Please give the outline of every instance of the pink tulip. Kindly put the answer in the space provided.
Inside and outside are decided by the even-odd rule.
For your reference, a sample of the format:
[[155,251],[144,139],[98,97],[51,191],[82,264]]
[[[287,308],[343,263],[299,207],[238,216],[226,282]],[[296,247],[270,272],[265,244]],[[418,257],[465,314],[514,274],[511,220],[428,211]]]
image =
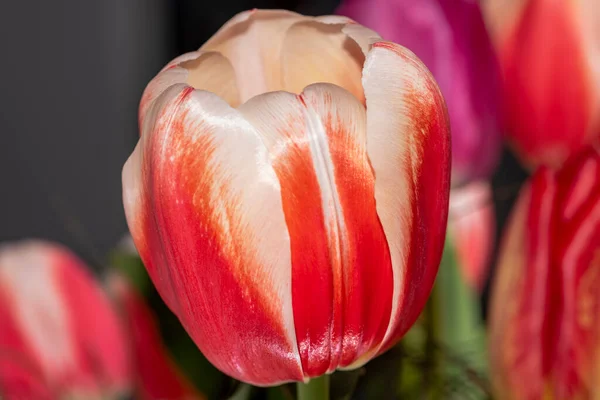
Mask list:
[[118,316],[113,310],[109,301],[83,265],[72,253],[57,245],[35,241],[0,246],[0,396],[8,400],[21,399],[105,398],[129,392],[130,368],[124,334]]
[[341,16],[310,18],[286,11],[252,11],[236,15],[199,50],[176,58],[148,84],[140,104],[141,139],[123,170],[124,203],[129,226],[136,246],[157,289],[206,357],[218,368],[237,379],[259,385],[305,380],[337,369],[358,367],[396,343],[415,321],[427,300],[439,265],[446,227],[450,172],[449,130],[443,98],[431,74],[410,51]]
[[476,179],[489,176],[497,164],[501,144],[499,67],[483,19],[478,0],[345,0],[337,11],[378,32],[384,38],[408,47],[423,61],[436,79],[447,102],[452,131],[452,178],[454,186]]
[[488,274],[493,248],[495,233],[494,212],[491,187],[487,182],[477,181],[451,191],[448,227],[448,235],[456,252],[457,261],[466,282],[474,289],[481,291],[485,283]]
[[598,383],[600,359],[600,154],[596,149],[590,149],[571,157],[558,171],[545,167],[539,168],[522,190],[504,235],[490,307],[490,347],[491,369],[498,399],[521,400],[552,399],[559,400],[584,399],[598,399],[600,395]]

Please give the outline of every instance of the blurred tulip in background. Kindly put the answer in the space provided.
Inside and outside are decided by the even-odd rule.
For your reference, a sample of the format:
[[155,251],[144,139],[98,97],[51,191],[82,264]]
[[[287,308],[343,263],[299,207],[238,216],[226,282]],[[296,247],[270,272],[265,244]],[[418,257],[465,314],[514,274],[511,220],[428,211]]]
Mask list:
[[450,180],[450,145],[445,103],[432,75],[413,54],[397,44],[381,40],[375,33],[339,15],[311,18],[289,12],[256,10],[236,15],[199,50],[175,59],[149,83],[140,105],[141,140],[123,170],[124,205],[130,230],[138,251],[158,291],[208,359],[221,370],[237,379],[258,385],[271,385],[288,381],[300,381],[342,368],[357,368],[396,343],[417,319],[428,297],[438,269],[445,236]]
[[471,288],[481,292],[487,278],[494,245],[495,233],[495,221],[491,187],[487,182],[477,181],[455,189],[451,190],[448,226],[448,241],[454,248],[456,260],[464,278]]
[[492,45],[484,23],[478,1],[470,0],[345,0],[337,11],[376,31],[385,39],[398,43],[414,52],[430,70],[438,83],[447,102],[452,134],[452,173],[453,187],[474,179],[489,177],[497,164],[501,145],[500,82],[500,72]]
[[87,267],[67,249],[52,243],[31,240],[18,243],[3,244],[0,251],[0,397],[7,400],[121,399],[133,394],[135,399],[194,400],[203,399],[179,372],[164,348],[150,310],[124,279],[116,275],[111,278],[112,289],[119,303],[114,303],[94,280]]
[[509,140],[525,165],[532,167],[543,164],[557,166],[583,146],[597,140],[600,135],[600,2],[593,0],[571,1],[545,0],[485,0],[486,20],[494,39],[503,72]]
[[18,399],[36,399],[83,398],[90,399],[113,398],[130,393],[131,373],[128,349],[125,344],[125,331],[108,298],[94,281],[84,264],[66,249],[54,244],[37,241],[26,241],[18,243],[1,245],[0,254],[0,395],[7,400]]
[[600,332],[600,155],[596,149],[589,149],[570,158],[559,171],[544,167],[538,170],[523,189],[504,236],[491,303],[490,347],[492,376],[499,399],[594,399],[600,395],[598,384],[600,357],[599,351]]

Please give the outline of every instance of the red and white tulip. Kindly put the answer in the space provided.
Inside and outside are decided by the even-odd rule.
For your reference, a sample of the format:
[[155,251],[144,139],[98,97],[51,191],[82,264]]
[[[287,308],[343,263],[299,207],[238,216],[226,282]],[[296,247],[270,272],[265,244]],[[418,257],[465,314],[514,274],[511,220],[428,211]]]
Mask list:
[[490,349],[492,377],[495,383],[497,398],[514,400],[553,399],[595,399],[599,397],[600,329],[600,155],[596,149],[589,149],[567,161],[560,170],[555,171],[545,167],[539,169],[523,189],[504,237],[491,302]]
[[449,130],[445,103],[431,74],[411,52],[342,16],[306,17],[291,12],[253,10],[234,17],[199,50],[174,59],[149,83],[140,105],[141,140],[123,170],[124,203],[129,227],[139,253],[158,291],[207,358],[222,371],[245,382],[261,385],[304,380],[340,369],[358,367],[396,343],[416,320],[426,301],[438,269],[446,227],[450,173]]
[[130,389],[131,371],[124,332],[119,319],[110,302],[81,261],[66,249],[56,245],[38,241],[28,241],[23,243],[1,245],[0,250],[0,397],[8,399],[89,399],[112,398],[128,393]]

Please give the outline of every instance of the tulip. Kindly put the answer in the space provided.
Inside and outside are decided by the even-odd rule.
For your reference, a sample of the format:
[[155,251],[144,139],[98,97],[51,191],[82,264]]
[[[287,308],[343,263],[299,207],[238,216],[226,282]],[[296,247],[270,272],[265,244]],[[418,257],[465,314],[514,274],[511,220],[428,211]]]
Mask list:
[[136,387],[136,399],[145,400],[161,399],[166,400],[191,400],[204,398],[196,391],[179,370],[168,354],[162,342],[155,317],[149,307],[145,304],[143,299],[123,277],[115,274],[110,280],[112,292],[118,300],[129,335],[134,364]]
[[583,146],[597,140],[600,134],[600,29],[600,4],[594,1],[520,0],[486,0],[486,18],[491,30],[499,56],[504,77],[504,86],[509,133],[508,138],[524,163],[532,167],[540,164],[558,166]]
[[541,167],[524,187],[513,212],[504,238],[491,300],[490,352],[491,356],[491,372],[499,399],[594,399],[600,396],[598,381],[600,323],[600,155],[597,149],[587,149],[581,154],[572,156],[560,170]]
[[23,243],[2,245],[0,252],[0,396],[6,400],[19,399],[114,398],[128,392],[130,377],[129,358],[120,321],[111,304],[80,260],[61,246],[38,241],[28,241]]
[[495,231],[494,212],[491,187],[487,182],[477,181],[462,187],[452,189],[450,196],[448,231],[449,239],[455,251],[458,265],[467,284],[476,291],[481,292],[486,281],[494,243]]
[[430,292],[440,260],[446,227],[450,173],[449,132],[444,102],[435,81],[423,64],[409,51],[342,16],[306,17],[288,11],[251,11],[238,14],[197,51],[176,58],[148,84],[140,104],[141,139],[123,169],[123,193],[126,216],[135,245],[157,289],[205,356],[220,370],[240,380],[257,385],[270,385],[290,381],[303,381],[338,369],[358,367],[396,343],[417,318]]
[[447,102],[452,131],[452,186],[459,186],[469,181],[488,177],[493,171],[498,162],[501,142],[500,89],[500,69],[483,18],[478,0],[345,0],[337,11],[377,31],[385,38],[410,48],[432,72]]

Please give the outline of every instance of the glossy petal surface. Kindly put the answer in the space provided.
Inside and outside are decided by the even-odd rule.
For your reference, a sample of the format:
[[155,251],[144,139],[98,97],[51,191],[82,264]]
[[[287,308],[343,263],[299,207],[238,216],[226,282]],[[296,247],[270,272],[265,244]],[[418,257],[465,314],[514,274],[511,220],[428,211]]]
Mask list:
[[228,374],[260,384],[303,378],[296,343],[292,310],[290,241],[282,211],[280,186],[263,145],[254,128],[234,109],[214,94],[177,85],[167,90],[153,106],[154,115],[145,118],[141,141],[124,168],[124,201],[131,232],[141,257],[165,302],[179,317],[189,333],[209,360]]
[[374,179],[366,151],[366,113],[363,105],[349,93],[334,85],[318,84],[309,87],[299,96],[281,92],[265,95],[242,106],[241,111],[262,134],[268,149],[282,188],[283,208],[291,238],[293,306],[297,340],[306,376],[317,376],[351,364],[361,355],[375,348],[383,339],[390,317],[393,282],[391,263],[387,242],[376,212],[374,192]]
[[589,399],[597,397],[598,341],[600,337],[600,310],[598,296],[600,287],[600,155],[592,149],[570,159],[561,170],[556,172],[542,167],[523,190],[505,235],[491,306],[491,349],[493,374],[500,399],[537,399],[546,397],[556,399]]

